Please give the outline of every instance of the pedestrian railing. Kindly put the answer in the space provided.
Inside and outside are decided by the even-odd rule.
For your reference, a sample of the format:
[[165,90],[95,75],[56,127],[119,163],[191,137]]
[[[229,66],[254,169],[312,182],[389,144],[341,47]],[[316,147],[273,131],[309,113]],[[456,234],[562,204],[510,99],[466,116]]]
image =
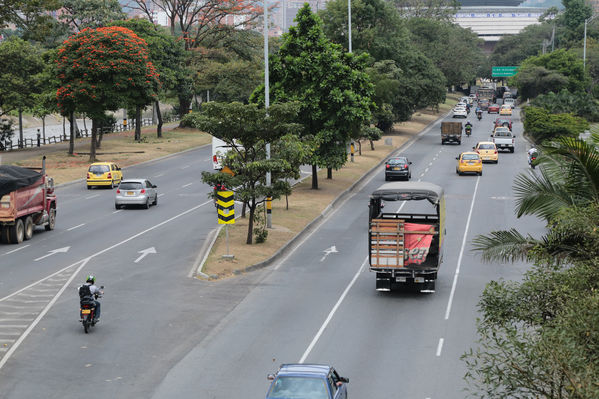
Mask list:
[[[40,147],[42,145],[58,143],[69,140],[69,134],[62,135],[46,136],[45,141],[38,129],[37,138],[24,138],[22,142],[19,140],[14,141],[11,139],[0,142],[0,151],[10,151],[22,148]],[[116,123],[111,126],[102,128],[102,133],[104,134],[117,133],[127,131],[134,130],[136,125],[135,120],[131,120],[130,123],[124,124],[118,124]],[[79,129],[75,138],[86,137],[91,137],[91,129]],[[180,120],[179,115],[170,115],[163,117],[163,124]],[[143,118],[141,121],[141,127],[150,126],[156,124],[156,121],[151,118]]]

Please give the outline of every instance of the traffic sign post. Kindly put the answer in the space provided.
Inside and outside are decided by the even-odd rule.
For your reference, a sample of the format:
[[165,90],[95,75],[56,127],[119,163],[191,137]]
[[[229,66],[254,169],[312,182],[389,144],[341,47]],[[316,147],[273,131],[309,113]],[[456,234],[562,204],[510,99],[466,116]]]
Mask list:
[[226,253],[223,258],[233,259],[235,255],[229,254],[229,247],[228,224],[235,224],[234,205],[234,191],[217,191],[216,196],[216,204],[218,216],[218,224],[225,224],[225,231],[226,249]]
[[493,66],[492,69],[492,77],[511,77],[516,75],[518,71],[519,67],[520,66]]

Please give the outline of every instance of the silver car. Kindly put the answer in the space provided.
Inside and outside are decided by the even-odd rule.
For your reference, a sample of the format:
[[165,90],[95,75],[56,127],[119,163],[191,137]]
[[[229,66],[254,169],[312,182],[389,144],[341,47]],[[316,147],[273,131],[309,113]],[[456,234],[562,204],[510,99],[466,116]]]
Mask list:
[[152,184],[148,179],[127,179],[122,181],[121,181],[116,191],[115,202],[115,208],[119,210],[122,206],[133,205],[141,205],[147,209],[152,205],[157,205],[158,199],[158,194],[156,188],[157,186]]

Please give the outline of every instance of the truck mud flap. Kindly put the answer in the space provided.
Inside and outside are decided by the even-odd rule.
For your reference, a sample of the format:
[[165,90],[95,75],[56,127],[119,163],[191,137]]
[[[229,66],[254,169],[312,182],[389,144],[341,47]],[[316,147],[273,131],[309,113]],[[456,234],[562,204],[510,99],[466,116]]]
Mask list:
[[379,291],[391,291],[391,275],[387,273],[377,273],[376,278],[376,290]]

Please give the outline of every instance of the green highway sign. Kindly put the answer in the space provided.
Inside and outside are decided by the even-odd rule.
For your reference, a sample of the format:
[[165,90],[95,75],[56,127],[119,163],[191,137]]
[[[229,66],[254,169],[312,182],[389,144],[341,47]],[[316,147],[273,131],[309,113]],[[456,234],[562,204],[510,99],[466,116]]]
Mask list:
[[495,66],[493,67],[492,68],[492,77],[510,77],[515,75],[518,71],[519,66]]

